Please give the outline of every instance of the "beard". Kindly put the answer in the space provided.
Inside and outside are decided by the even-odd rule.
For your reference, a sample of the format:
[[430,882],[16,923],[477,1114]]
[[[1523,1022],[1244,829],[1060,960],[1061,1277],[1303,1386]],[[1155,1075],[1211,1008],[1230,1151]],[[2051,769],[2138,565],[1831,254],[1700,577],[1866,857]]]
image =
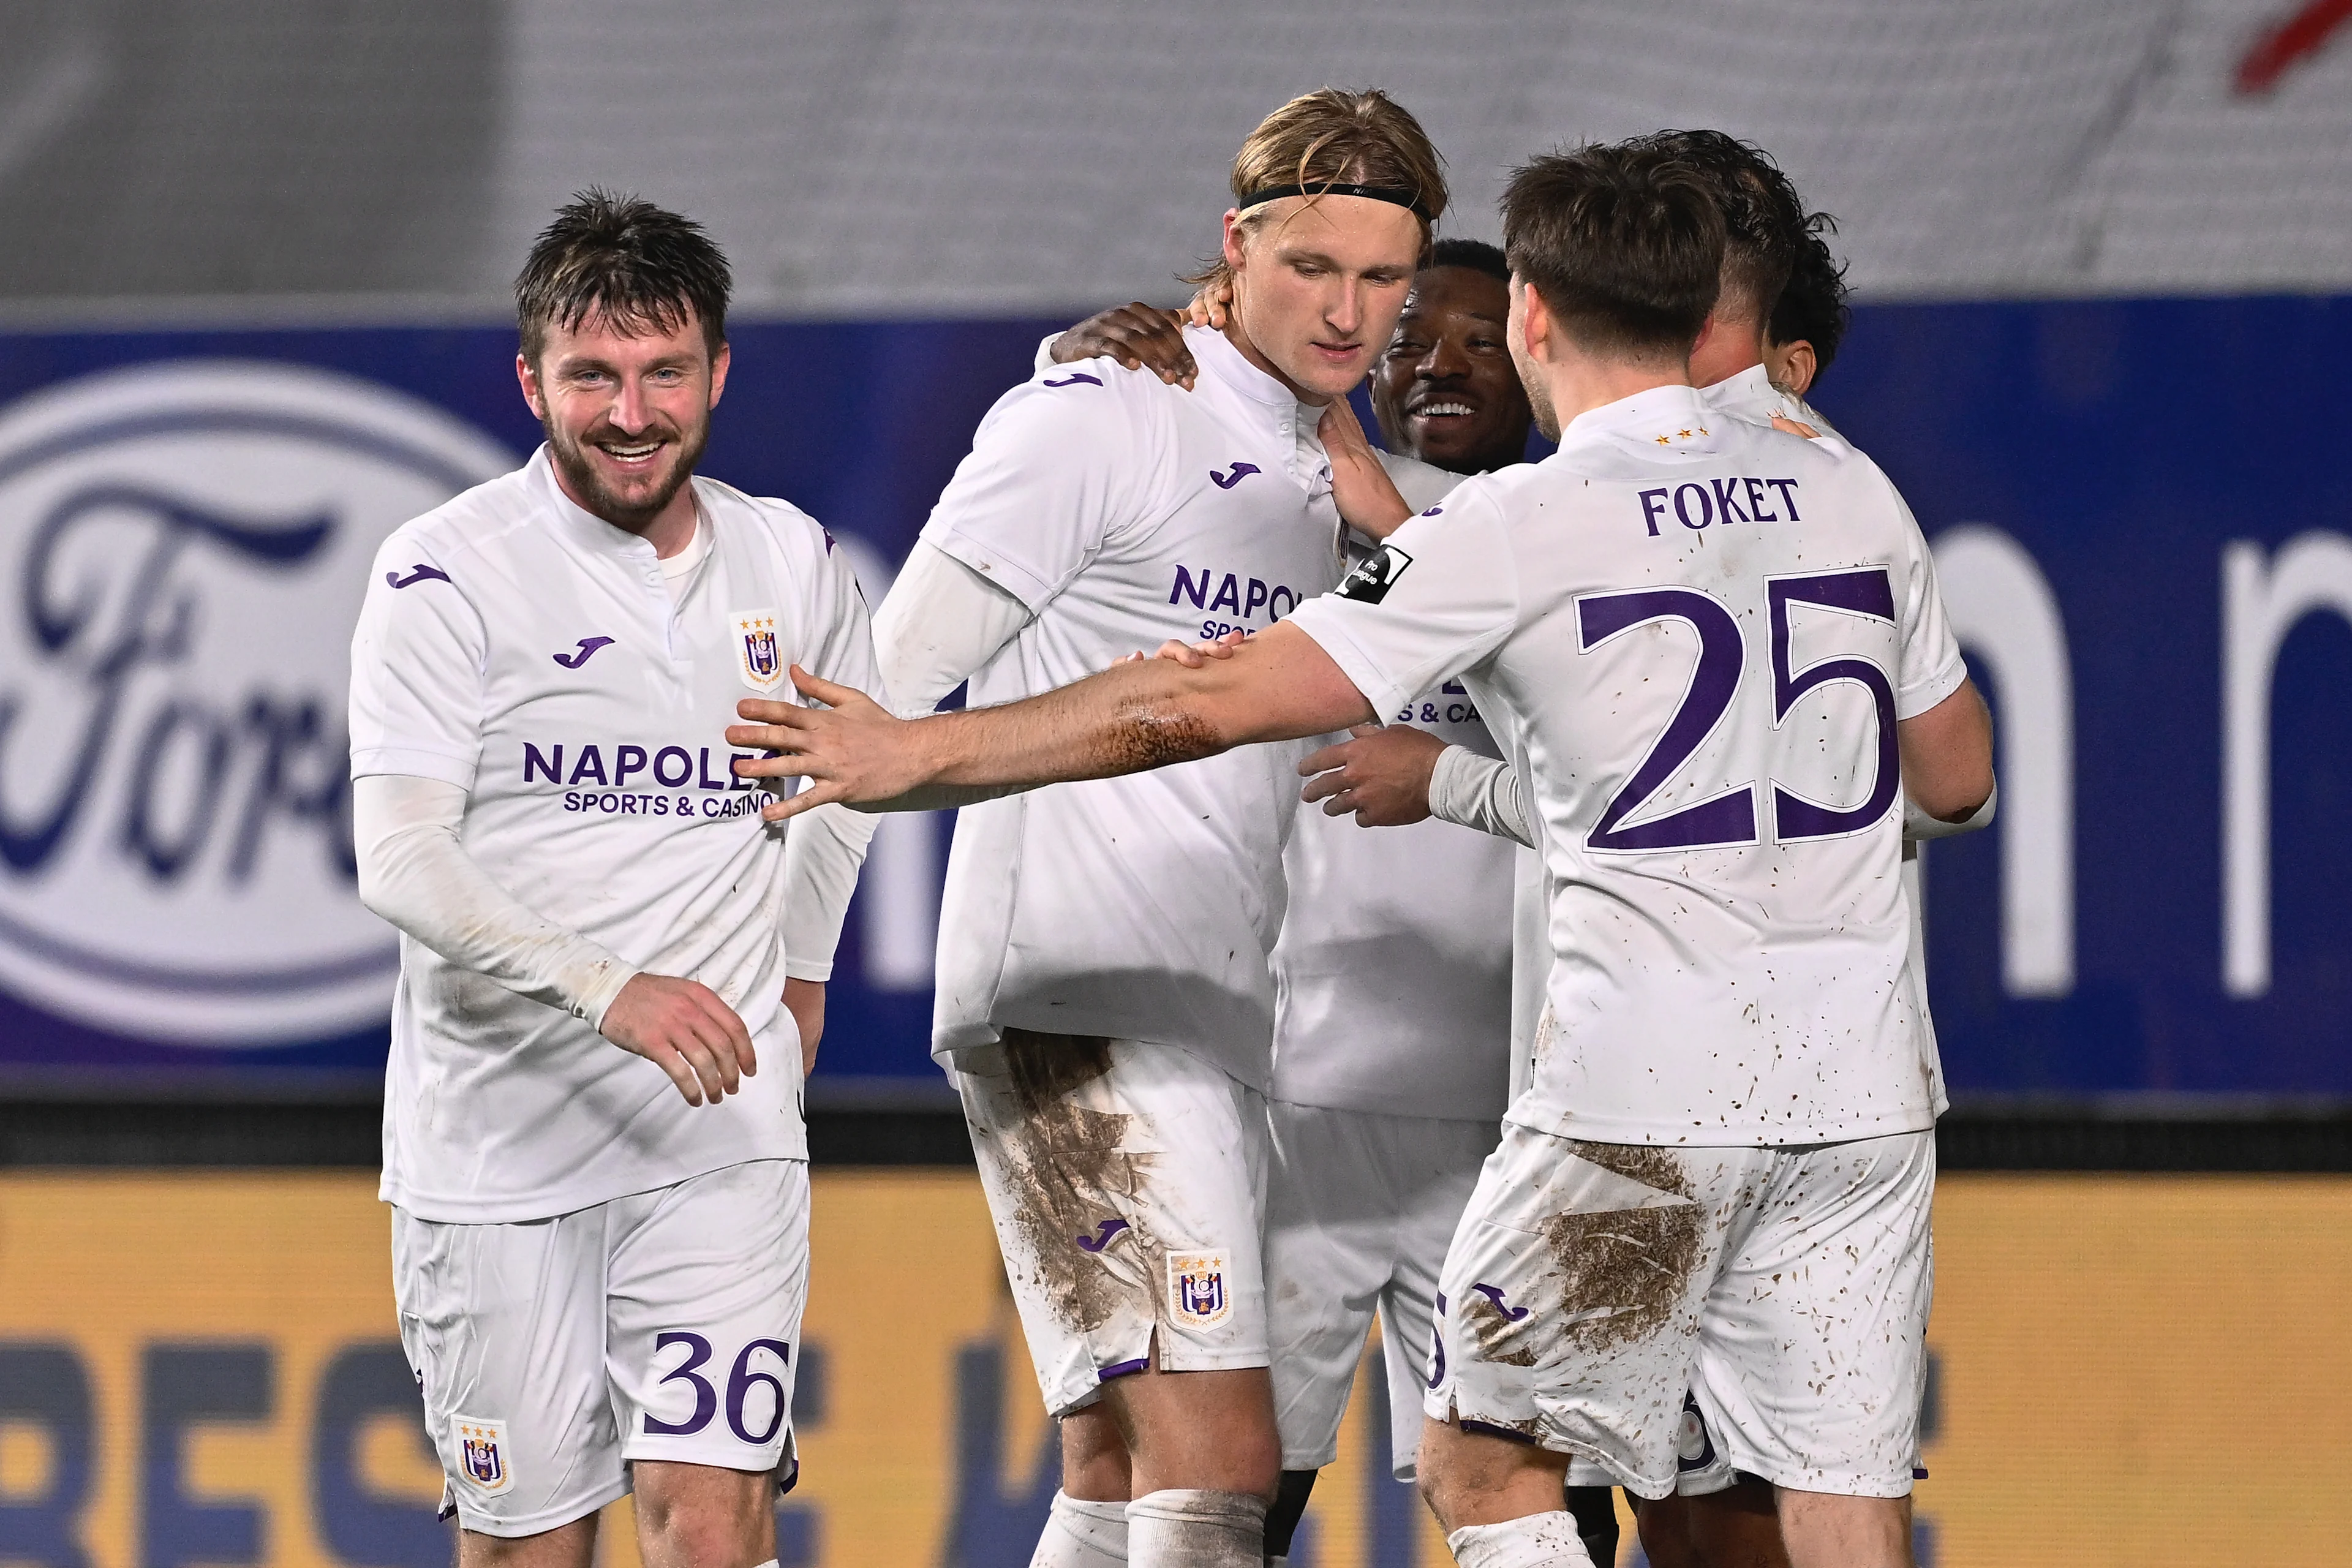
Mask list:
[[[603,420],[576,440],[558,427],[551,416],[541,419],[553,463],[566,482],[565,489],[582,502],[585,510],[617,527],[635,532],[647,525],[666,509],[691,475],[707,445],[709,423],[707,416],[684,432],[665,421],[630,437]],[[669,458],[667,466],[624,492],[611,487],[590,457],[588,448],[600,443],[630,444],[647,439],[664,441]]]
[[1560,438],[1561,426],[1550,398],[1549,392],[1531,357],[1515,332],[1507,342],[1537,428],[1546,440],[1557,443]]

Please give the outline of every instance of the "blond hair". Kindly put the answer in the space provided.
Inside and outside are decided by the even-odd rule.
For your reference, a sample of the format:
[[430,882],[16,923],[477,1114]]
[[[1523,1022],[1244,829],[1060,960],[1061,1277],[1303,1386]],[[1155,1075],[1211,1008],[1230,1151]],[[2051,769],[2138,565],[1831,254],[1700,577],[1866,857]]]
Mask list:
[[[1448,199],[1443,160],[1416,118],[1383,92],[1326,87],[1292,100],[1265,118],[1244,141],[1234,160],[1230,175],[1231,194],[1238,205],[1264,190],[1299,186],[1312,203],[1325,187],[1352,184],[1406,195],[1422,226],[1422,257],[1426,258]],[[1230,269],[1221,255],[1181,280],[1213,290],[1231,284]],[[1248,234],[1269,218],[1269,205],[1247,208],[1236,221],[1236,229]]]

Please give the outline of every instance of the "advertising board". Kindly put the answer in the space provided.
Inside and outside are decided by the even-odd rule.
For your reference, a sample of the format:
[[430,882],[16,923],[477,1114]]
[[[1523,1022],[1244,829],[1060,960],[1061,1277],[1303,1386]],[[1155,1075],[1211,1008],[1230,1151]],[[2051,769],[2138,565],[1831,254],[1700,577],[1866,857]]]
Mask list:
[[[97,1568],[257,1564],[271,1568],[444,1568],[450,1550],[415,1393],[394,1330],[387,1217],[365,1175],[0,1175],[0,1563]],[[2330,1484],[2308,1467],[2262,1462],[2284,1433],[2297,1454],[2332,1454],[2352,1442],[2352,1359],[2338,1310],[2352,1282],[2352,1178],[1960,1176],[1941,1184],[1925,1480],[1916,1494],[1922,1563],[1931,1568],[2352,1563]],[[795,1408],[804,1480],[778,1508],[782,1568],[887,1564],[1023,1568],[1059,1473],[975,1178],[967,1172],[820,1172],[814,1184],[813,1283]],[[1431,1568],[1447,1559],[1412,1489],[1387,1479],[1382,1378],[1360,1374],[1338,1460],[1318,1484],[1296,1562],[1319,1568]],[[625,1501],[608,1512],[600,1555],[610,1568],[636,1568]]]
[[[2352,476],[2326,436],[2339,366],[2352,351],[2352,300],[2273,298],[1891,305],[1863,308],[1818,401],[1898,481],[1935,544],[1954,619],[2001,722],[2002,815],[1990,832],[1932,846],[1926,859],[1931,984],[1950,1082],[1960,1092],[2352,1096],[2352,843],[2343,825],[2352,763]],[[0,1090],[110,1084],[131,1093],[364,1093],[380,1074],[392,941],[352,898],[345,789],[336,770],[347,630],[369,547],[400,520],[526,454],[539,435],[514,388],[511,332],[487,327],[0,335]],[[705,469],[748,489],[790,497],[832,527],[877,598],[994,395],[1024,374],[1044,321],[741,324]],[[938,1091],[925,1056],[945,820],[910,816],[879,834],[837,970],[815,1102]],[[1169,636],[1199,630],[1171,598]]]

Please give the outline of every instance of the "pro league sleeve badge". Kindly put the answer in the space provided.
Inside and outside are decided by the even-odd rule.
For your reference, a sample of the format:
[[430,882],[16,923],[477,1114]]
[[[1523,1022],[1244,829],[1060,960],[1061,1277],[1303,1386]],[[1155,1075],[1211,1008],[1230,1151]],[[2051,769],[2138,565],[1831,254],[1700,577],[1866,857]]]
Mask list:
[[1357,565],[1335,590],[1339,597],[1371,605],[1380,605],[1397,579],[1412,563],[1412,556],[1393,544],[1384,544]]
[[731,637],[738,658],[740,673],[745,684],[763,693],[775,691],[782,683],[786,673],[778,634],[780,618],[775,609],[764,608],[729,612]]

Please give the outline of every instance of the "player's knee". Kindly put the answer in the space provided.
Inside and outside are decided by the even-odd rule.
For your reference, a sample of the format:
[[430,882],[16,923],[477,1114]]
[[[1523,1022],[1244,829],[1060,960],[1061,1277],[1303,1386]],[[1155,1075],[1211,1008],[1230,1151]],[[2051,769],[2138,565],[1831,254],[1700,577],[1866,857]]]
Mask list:
[[649,1478],[639,1466],[635,1501],[640,1543],[646,1560],[685,1568],[736,1568],[762,1535],[761,1510],[770,1495],[771,1478],[729,1471],[709,1476],[683,1477]]

